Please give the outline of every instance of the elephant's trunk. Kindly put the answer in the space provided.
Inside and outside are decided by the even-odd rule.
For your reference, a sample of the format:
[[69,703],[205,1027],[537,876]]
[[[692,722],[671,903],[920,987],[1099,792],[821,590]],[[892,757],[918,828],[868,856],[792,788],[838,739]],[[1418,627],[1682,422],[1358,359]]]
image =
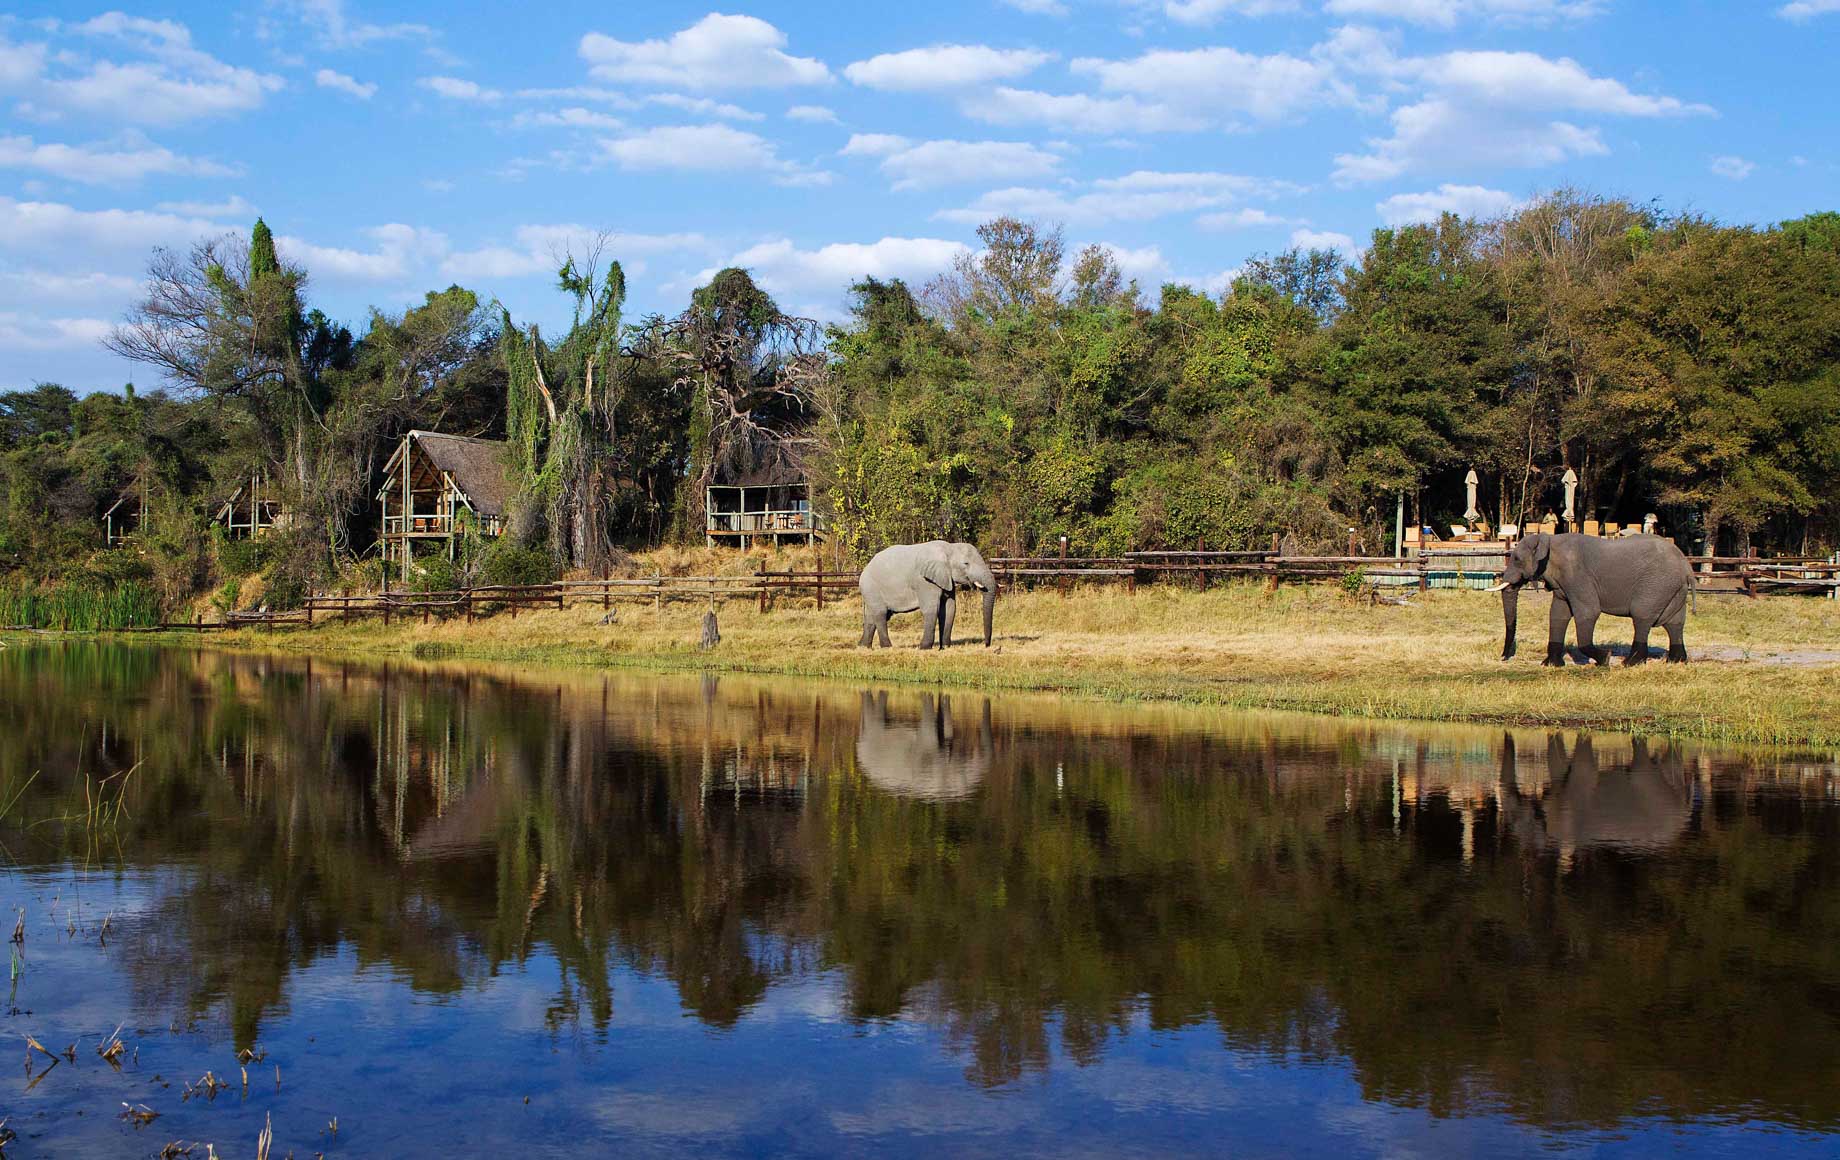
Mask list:
[[1519,586],[1510,586],[1502,589],[1501,594],[1505,632],[1503,649],[1501,660],[1507,660],[1513,658],[1516,652],[1516,635],[1517,629]]
[[993,639],[993,625],[994,607],[997,595],[994,584],[982,590],[982,610],[985,647],[989,647]]

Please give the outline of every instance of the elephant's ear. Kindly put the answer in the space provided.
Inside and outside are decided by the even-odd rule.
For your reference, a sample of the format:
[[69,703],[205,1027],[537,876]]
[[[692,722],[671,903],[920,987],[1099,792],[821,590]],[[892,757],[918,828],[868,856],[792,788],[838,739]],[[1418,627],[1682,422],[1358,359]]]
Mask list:
[[949,565],[943,559],[928,559],[921,564],[920,573],[925,580],[943,591],[950,591],[953,587]]
[[1550,553],[1551,538],[1544,534],[1540,534],[1535,539],[1533,556],[1536,566],[1546,564]]

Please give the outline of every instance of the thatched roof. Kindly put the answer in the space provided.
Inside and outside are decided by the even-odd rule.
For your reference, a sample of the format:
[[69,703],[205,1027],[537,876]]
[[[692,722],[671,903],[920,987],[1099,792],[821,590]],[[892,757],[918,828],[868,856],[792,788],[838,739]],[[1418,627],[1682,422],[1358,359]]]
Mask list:
[[408,436],[428,457],[438,470],[447,473],[479,514],[490,517],[503,517],[514,489],[506,471],[505,442],[416,430],[412,430]]

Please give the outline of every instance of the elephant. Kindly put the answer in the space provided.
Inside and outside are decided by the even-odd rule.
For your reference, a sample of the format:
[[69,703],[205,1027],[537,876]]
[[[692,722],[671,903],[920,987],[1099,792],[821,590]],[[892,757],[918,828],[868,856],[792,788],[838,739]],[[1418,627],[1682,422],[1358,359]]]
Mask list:
[[954,724],[950,697],[922,695],[920,719],[915,724],[895,723],[890,718],[886,693],[874,694],[864,691],[857,751],[858,765],[868,780],[882,790],[896,796],[936,801],[961,800],[970,796],[989,772],[993,747],[990,700],[985,699],[975,735],[961,735]]
[[1693,786],[1677,753],[1670,749],[1656,759],[1643,739],[1636,738],[1629,768],[1601,770],[1591,738],[1580,737],[1569,757],[1559,736],[1548,739],[1547,767],[1550,783],[1544,794],[1534,798],[1523,793],[1517,782],[1513,737],[1505,735],[1499,782],[1501,808],[1506,826],[1529,850],[1558,852],[1565,864],[1577,850],[1603,847],[1651,853],[1669,847],[1689,828],[1693,809]]
[[1524,537],[1509,552],[1501,581],[1490,590],[1501,592],[1505,632],[1502,660],[1515,656],[1519,589],[1530,581],[1543,581],[1552,592],[1548,646],[1544,666],[1563,666],[1568,622],[1576,621],[1579,650],[1600,665],[1607,664],[1609,650],[1594,643],[1596,623],[1601,614],[1631,617],[1635,636],[1625,665],[1646,664],[1648,634],[1656,624],[1665,628],[1669,636],[1668,663],[1685,663],[1684,624],[1694,575],[1685,557],[1671,541],[1648,534],[1615,540],[1580,534],[1534,534]]
[[878,635],[882,647],[892,647],[887,625],[890,614],[921,611],[923,619],[921,649],[934,648],[936,629],[938,649],[950,646],[956,613],[956,590],[974,587],[982,593],[984,645],[991,646],[997,580],[977,548],[971,544],[934,541],[914,545],[894,545],[879,552],[862,571],[859,582],[863,603],[863,630],[859,646],[873,648]]

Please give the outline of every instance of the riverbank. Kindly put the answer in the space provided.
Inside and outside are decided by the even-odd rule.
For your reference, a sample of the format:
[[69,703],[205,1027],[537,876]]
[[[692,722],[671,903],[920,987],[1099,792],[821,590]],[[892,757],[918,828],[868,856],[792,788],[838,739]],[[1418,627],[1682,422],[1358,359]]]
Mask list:
[[[1545,626],[1538,594],[1521,618],[1520,657],[1499,662],[1500,605],[1483,592],[1436,591],[1414,596],[1406,607],[1359,603],[1334,586],[1291,586],[1272,593],[1245,582],[1199,591],[1174,587],[1009,594],[998,605],[996,646],[987,651],[971,639],[975,616],[959,618],[959,646],[942,653],[917,651],[918,617],[895,618],[896,650],[859,650],[860,613],[854,601],[759,611],[748,601],[719,608],[722,642],[707,654],[696,647],[704,604],[617,604],[611,625],[598,604],[436,624],[331,623],[304,630],[243,630],[212,635],[213,646],[347,656],[410,656],[811,676],[1070,694],[1118,700],[1157,700],[1362,717],[1619,730],[1730,742],[1827,748],[1840,745],[1840,603],[1816,599],[1701,597],[1688,629],[1689,666],[1541,669]],[[1604,635],[1612,645],[1628,643],[1628,622],[1609,620]]]

